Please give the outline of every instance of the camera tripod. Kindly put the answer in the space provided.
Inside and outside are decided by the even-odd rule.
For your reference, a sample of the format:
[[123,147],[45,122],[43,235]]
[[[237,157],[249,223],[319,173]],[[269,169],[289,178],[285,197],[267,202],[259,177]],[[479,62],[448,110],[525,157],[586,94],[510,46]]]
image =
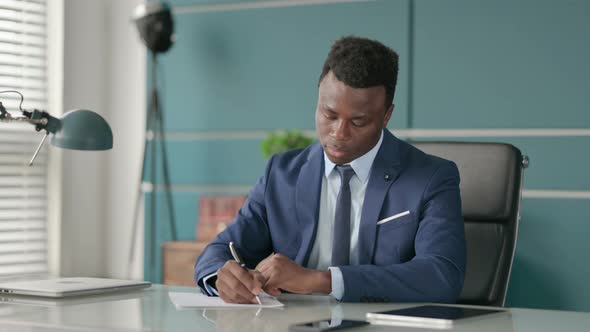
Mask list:
[[[157,71],[157,53],[152,51],[150,101],[146,120],[145,137],[142,155],[142,163],[141,174],[138,182],[131,237],[132,236],[129,254],[128,276],[130,277],[132,264],[134,260],[135,243],[140,206],[144,192],[150,192],[149,207],[149,256],[150,256],[148,273],[144,278],[153,280],[155,276],[156,232],[156,196],[157,188],[156,184],[157,152],[156,145],[159,143],[161,151],[161,163],[163,175],[164,185],[162,189],[165,195],[166,203],[168,210],[168,221],[171,234],[172,240],[176,240],[177,236],[176,229],[176,223],[170,184],[165,136],[164,121],[158,96],[156,75]],[[148,185],[144,185],[145,176],[148,159],[148,150],[150,164]]]

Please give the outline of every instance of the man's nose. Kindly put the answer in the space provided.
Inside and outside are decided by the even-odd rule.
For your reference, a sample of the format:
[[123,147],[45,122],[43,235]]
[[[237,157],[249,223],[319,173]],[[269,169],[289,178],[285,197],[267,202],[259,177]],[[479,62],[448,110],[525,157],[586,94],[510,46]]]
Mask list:
[[347,121],[340,121],[336,122],[332,132],[332,135],[335,139],[340,140],[345,140],[349,138],[350,136],[350,126],[345,122]]

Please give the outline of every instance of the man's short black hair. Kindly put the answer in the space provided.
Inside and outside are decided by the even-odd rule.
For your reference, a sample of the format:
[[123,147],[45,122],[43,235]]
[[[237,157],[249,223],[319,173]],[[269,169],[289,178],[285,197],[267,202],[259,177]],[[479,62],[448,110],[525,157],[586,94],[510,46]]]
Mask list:
[[338,80],[353,88],[367,88],[377,86],[384,86],[386,91],[386,107],[389,108],[393,101],[397,79],[399,55],[390,48],[375,40],[352,36],[346,36],[335,41],[325,61],[319,81],[321,83],[322,80],[331,70]]

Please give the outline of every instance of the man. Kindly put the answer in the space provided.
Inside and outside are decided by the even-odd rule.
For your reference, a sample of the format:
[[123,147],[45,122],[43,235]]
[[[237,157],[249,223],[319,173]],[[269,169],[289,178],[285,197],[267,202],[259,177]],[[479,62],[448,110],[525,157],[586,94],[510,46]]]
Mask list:
[[[253,188],[246,202],[233,222],[207,246],[195,266],[195,279],[204,292],[234,303],[256,303],[255,295],[263,290],[275,296],[284,291],[302,294],[329,294],[342,301],[385,302],[455,302],[462,288],[465,269],[465,241],[459,189],[459,176],[455,163],[426,154],[393,136],[386,128],[394,107],[392,103],[397,79],[398,57],[394,51],[376,41],[354,37],[344,37],[335,42],[324,64],[319,83],[319,93],[315,119],[319,141],[304,149],[294,150],[275,155],[269,160],[264,174]],[[229,241],[234,241],[244,259],[247,268],[242,267],[232,259],[228,246]]]

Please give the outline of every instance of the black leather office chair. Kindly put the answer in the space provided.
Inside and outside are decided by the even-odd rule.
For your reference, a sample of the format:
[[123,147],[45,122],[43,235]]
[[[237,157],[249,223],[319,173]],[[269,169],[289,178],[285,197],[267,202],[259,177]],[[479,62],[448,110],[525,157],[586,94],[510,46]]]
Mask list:
[[518,148],[508,144],[494,143],[449,142],[411,142],[414,146],[429,154],[435,155],[453,161],[457,164],[461,179],[460,185],[467,247],[467,262],[465,283],[458,303],[497,306],[504,306],[516,244],[521,196],[523,171],[528,165],[528,158],[523,156]]

